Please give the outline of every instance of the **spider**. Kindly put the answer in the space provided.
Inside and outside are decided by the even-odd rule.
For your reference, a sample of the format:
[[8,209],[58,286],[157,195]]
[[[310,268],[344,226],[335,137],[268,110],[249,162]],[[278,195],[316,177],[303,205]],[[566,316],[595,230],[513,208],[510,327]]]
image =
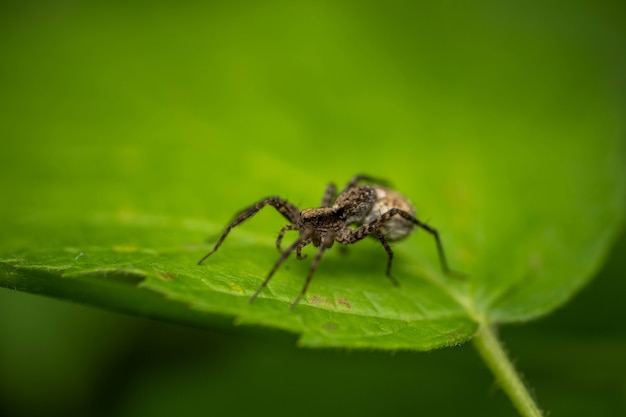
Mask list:
[[[391,274],[393,252],[388,242],[400,240],[407,237],[416,226],[425,230],[433,236],[443,273],[451,275],[438,231],[415,217],[415,209],[408,199],[390,188],[386,182],[366,175],[356,175],[337,196],[335,184],[331,183],[327,186],[320,208],[311,208],[300,211],[297,207],[286,200],[276,196],[267,197],[240,212],[226,228],[211,251],[198,261],[198,266],[218,250],[232,229],[254,215],[267,205],[272,206],[290,222],[280,230],[276,243],[280,256],[259,288],[250,298],[249,303],[253,302],[266,287],[281,264],[295,251],[298,259],[303,259],[307,256],[301,254],[302,249],[310,244],[319,248],[312,262],[304,284],[300,293],[290,306],[292,310],[301,300],[305,294],[315,271],[325,251],[333,246],[335,242],[345,245],[353,244],[370,235],[378,239],[388,254],[386,274],[393,284],[399,286],[398,282]],[[282,240],[286,231],[299,231],[298,239],[283,251],[281,247]],[[359,184],[365,181],[372,184]]]

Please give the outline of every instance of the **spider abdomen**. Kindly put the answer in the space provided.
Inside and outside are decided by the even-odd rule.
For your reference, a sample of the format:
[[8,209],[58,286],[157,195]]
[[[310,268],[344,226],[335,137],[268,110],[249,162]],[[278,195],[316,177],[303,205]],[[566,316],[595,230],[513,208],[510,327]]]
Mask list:
[[[375,221],[383,214],[394,208],[407,212],[412,216],[416,216],[416,211],[410,200],[401,194],[391,189],[381,186],[375,185],[374,188],[376,195],[376,199],[372,208],[368,214],[364,217],[364,223]],[[390,241],[400,240],[406,238],[413,230],[415,226],[412,222],[397,215],[379,227],[386,239]]]

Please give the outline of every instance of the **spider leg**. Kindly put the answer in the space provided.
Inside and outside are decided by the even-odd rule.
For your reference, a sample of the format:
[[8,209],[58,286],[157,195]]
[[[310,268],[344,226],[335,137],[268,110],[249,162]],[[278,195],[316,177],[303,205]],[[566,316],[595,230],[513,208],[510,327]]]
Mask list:
[[298,260],[302,260],[306,258],[307,258],[307,254],[302,255],[301,251],[304,247],[311,243],[311,239],[309,238],[310,239],[303,240],[300,245],[296,248],[296,252],[297,258]]
[[390,185],[388,181],[378,178],[362,174],[358,174],[352,178],[346,186],[344,190],[344,191],[357,185],[358,183],[363,181],[368,182],[373,182],[384,186],[388,186]]
[[290,254],[300,246],[302,242],[307,240],[309,236],[304,236],[304,240],[302,235],[300,239],[296,240],[286,251],[281,253],[281,255],[275,263],[273,267],[261,285],[258,289],[252,296],[249,301],[251,305],[259,295],[266,287],[276,271],[279,267],[290,255]]
[[290,224],[285,226],[280,230],[276,242],[276,246],[279,252],[282,253],[282,249],[281,246],[282,240],[286,231],[297,230],[298,230],[296,226],[292,224]]
[[437,230],[419,220],[408,212],[396,208],[392,208],[378,217],[377,219],[361,226],[355,230],[348,230],[341,237],[341,243],[352,244],[364,238],[372,233],[377,233],[376,230],[395,216],[399,216],[411,222],[431,234],[434,238],[441,266],[443,272],[447,275],[462,278],[463,274],[453,271],[449,268],[446,256]]
[[281,198],[277,197],[268,197],[241,211],[231,223],[226,228],[211,251],[198,261],[198,265],[202,264],[210,256],[217,251],[227,236],[232,229],[246,220],[251,217],[267,205],[269,205],[273,207],[292,223],[297,223],[299,215],[299,211],[296,206]]
[[[282,240],[286,231],[291,230],[297,231],[299,229],[294,225],[285,225],[280,231],[276,242],[276,246],[279,252],[283,253],[281,246]],[[301,250],[307,245],[311,243],[311,239],[307,239],[300,242],[300,245],[296,247],[297,259],[301,260],[306,258],[307,256],[306,254],[302,255]]]
[[327,187],[324,194],[321,204],[321,207],[325,208],[330,207],[333,202],[335,198],[336,189],[336,185],[334,183],[330,183]]
[[326,249],[326,245],[322,244],[319,249],[314,259],[313,260],[307,276],[306,280],[300,293],[289,308],[293,310],[304,296],[307,290],[310,283],[312,277]]
[[394,254],[392,250],[384,236],[384,235],[380,229],[376,228],[374,233],[385,249],[388,255],[388,260],[386,274],[387,276],[395,286],[399,286],[399,283],[395,277],[391,274],[391,270],[392,262]]

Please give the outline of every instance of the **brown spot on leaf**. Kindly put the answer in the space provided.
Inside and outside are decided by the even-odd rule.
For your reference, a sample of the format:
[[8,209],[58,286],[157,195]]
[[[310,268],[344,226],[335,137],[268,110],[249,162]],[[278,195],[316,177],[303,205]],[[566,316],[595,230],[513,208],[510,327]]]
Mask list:
[[347,299],[343,298],[339,298],[338,300],[337,298],[337,303],[344,306],[349,310],[353,310],[352,309],[350,302]]
[[169,280],[174,278],[178,275],[177,274],[168,272],[163,272],[159,271],[158,274],[161,278],[165,280]]
[[315,294],[308,298],[308,302],[312,305],[320,306],[320,307],[328,309],[332,309],[334,306],[332,301],[328,298]]

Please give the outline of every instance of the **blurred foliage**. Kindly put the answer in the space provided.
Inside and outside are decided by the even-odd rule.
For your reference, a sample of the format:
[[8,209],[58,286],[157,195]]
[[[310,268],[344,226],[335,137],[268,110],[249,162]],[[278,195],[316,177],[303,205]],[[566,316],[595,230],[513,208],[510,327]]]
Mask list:
[[[191,263],[204,248],[195,245],[219,229],[234,211],[265,195],[279,193],[300,205],[314,205],[329,180],[343,181],[358,171],[388,177],[417,203],[419,213],[443,230],[454,260],[494,281],[503,262],[482,255],[501,252],[506,243],[525,256],[537,237],[591,239],[591,259],[573,259],[587,265],[563,293],[561,302],[579,288],[598,265],[623,202],[622,176],[616,169],[623,160],[625,45],[624,5],[618,2],[516,3],[491,2],[418,4],[406,2],[177,2],[4,2],[0,15],[0,167],[0,185],[6,194],[2,209],[3,257],[21,257],[26,247],[36,263],[51,262],[45,248],[62,247],[71,260],[92,243],[87,225],[132,222],[142,232],[118,246],[118,252],[155,242],[173,242],[171,219],[181,219]],[[62,414],[71,409],[95,411],[95,404],[109,407],[102,414],[192,410],[250,411],[246,408],[307,412],[379,414],[383,409],[424,409],[436,415],[458,414],[459,405],[475,407],[475,415],[500,415],[511,409],[500,395],[484,400],[491,378],[467,348],[425,355],[296,351],[278,335],[218,336],[35,299],[2,290],[1,384],[4,397],[0,412]],[[619,309],[619,283],[613,278],[624,272],[624,265],[616,260],[595,285],[571,307],[533,328],[502,330],[545,408],[564,415],[619,414],[624,408],[623,340],[612,325],[617,314],[599,316],[598,307]],[[266,215],[246,225],[240,241],[269,246],[277,217]],[[423,236],[402,244],[421,252],[417,264],[432,265],[432,248]],[[254,259],[241,266],[263,276],[268,252],[246,251]],[[374,251],[366,245],[343,260],[328,259],[332,269],[355,267],[357,251]],[[115,228],[100,228],[97,245],[116,242]],[[604,229],[577,226],[587,218],[605,220]],[[517,241],[521,211],[530,238]],[[474,260],[462,249],[478,244],[484,249]],[[492,293],[476,295],[497,312]],[[563,209],[567,200],[588,202]],[[236,244],[226,259],[235,260]],[[405,262],[416,250],[402,253]],[[302,275],[300,264],[290,274]]]

